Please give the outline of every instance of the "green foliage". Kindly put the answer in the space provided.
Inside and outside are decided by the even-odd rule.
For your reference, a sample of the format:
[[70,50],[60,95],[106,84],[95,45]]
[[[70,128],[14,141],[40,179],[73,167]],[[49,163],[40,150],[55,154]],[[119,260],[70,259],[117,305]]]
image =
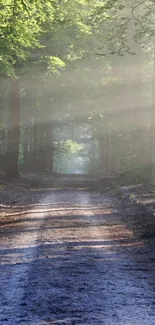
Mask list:
[[59,172],[68,173],[73,173],[77,171],[75,170],[80,170],[82,166],[79,165],[81,165],[81,161],[80,156],[84,148],[84,146],[82,143],[78,143],[70,139],[70,140],[65,141],[61,141],[59,144],[59,149],[57,146],[55,151],[54,162],[55,170]]
[[11,0],[1,1],[0,22],[0,36],[1,34],[0,42],[0,46],[1,50],[0,54],[1,66],[1,71],[9,75],[14,76],[13,66],[18,63],[24,61],[28,58],[30,48],[35,48],[40,46],[38,38],[42,31],[42,26],[41,28],[43,18],[39,6],[37,9],[35,4],[28,2],[26,8],[24,7],[22,2],[18,0],[15,1]]
[[[73,109],[88,117],[88,123],[93,126],[93,136],[96,142],[104,135],[104,123],[109,122],[104,109],[111,107],[110,98],[116,98],[115,107],[119,104],[119,97],[122,98],[124,93],[124,102],[133,91],[134,86],[129,92],[129,87],[123,87],[123,76],[112,73],[113,67],[106,57],[105,61],[89,60],[93,51],[97,51],[98,46],[100,55],[114,54],[121,55],[127,53],[134,54],[133,42],[141,43],[145,49],[155,34],[155,26],[154,22],[155,12],[155,6],[149,0],[136,2],[132,0],[126,4],[121,0],[91,0],[45,0],[1,0],[0,7],[0,73],[15,78],[23,70],[24,74],[31,71],[31,76],[37,69],[42,76],[42,68],[46,75],[56,75],[47,86],[46,82],[46,89],[39,89],[35,98],[37,102],[36,106],[47,115],[50,111],[52,120],[58,113],[63,123],[64,116],[74,116]],[[146,173],[142,166],[136,163],[136,159],[138,144],[134,148],[135,139],[131,135],[132,131],[127,126],[127,135],[116,131],[111,142],[111,151],[116,153],[115,148],[119,148],[120,169],[128,174],[127,178],[138,180]],[[78,141],[82,140],[78,133],[75,138],[69,137],[70,141],[64,137],[63,150],[67,158],[83,153],[84,149]],[[89,170],[93,170],[97,166],[98,154],[98,144],[94,144]],[[57,84],[56,78],[59,73],[65,69],[69,61],[73,61],[64,78]],[[85,60],[81,60],[81,67],[79,61],[86,53]],[[94,115],[99,117],[94,122]],[[120,128],[118,120],[116,129]],[[20,160],[23,158],[20,150]],[[127,88],[126,95],[123,88]],[[134,77],[130,82],[133,84]],[[107,104],[105,98],[109,99]],[[82,129],[81,133],[86,131]],[[148,138],[148,132],[145,137]]]
[[65,143],[66,152],[68,156],[71,155],[75,155],[79,153],[79,151],[83,149],[83,145],[76,142],[72,140],[67,140]]
[[79,46],[79,40],[85,39],[91,36],[94,32],[94,27],[97,28],[97,20],[99,25],[105,14],[106,9],[100,1],[74,0],[62,0],[61,2],[54,0],[38,0],[30,0],[26,1],[22,0],[1,0],[0,9],[0,73],[15,77],[15,69],[21,67],[24,61],[27,62],[31,62],[40,61],[40,58],[47,59],[48,55],[49,70],[53,70],[55,73],[55,68],[58,64],[58,67],[63,65],[63,56],[70,60],[69,52],[76,53],[77,47],[80,52],[80,47],[84,45],[83,41]]
[[88,165],[90,157],[91,144],[89,142],[89,138],[91,134],[90,129],[88,124],[74,125],[70,124],[61,128],[55,128],[54,136],[55,140],[54,168],[56,172],[70,173],[78,173],[76,172],[87,173],[88,171]]
[[[136,41],[140,41],[144,43],[146,39],[155,35],[155,27],[154,23],[155,7],[153,3],[149,1],[140,1],[136,3],[132,0],[126,5],[120,0],[112,0],[106,1],[94,0],[90,1],[86,0],[61,0],[63,1],[49,0],[30,0],[26,1],[22,0],[1,0],[0,9],[0,73],[15,77],[15,68],[20,67],[23,62],[28,62],[33,63],[38,62],[46,62],[49,72],[55,72],[58,65],[58,70],[66,60],[81,58],[85,52],[92,51],[92,48],[86,47],[85,40],[95,36],[97,41],[95,46],[99,48],[99,55],[116,54],[122,55],[127,52],[133,53],[130,42],[129,31],[134,30],[133,36]],[[104,45],[99,45],[101,41]],[[60,61],[56,62],[57,57]]]
[[138,1],[132,0],[126,3],[121,0],[117,0],[115,1],[110,1],[106,7],[106,8],[110,8],[108,12],[110,19],[103,20],[102,28],[104,32],[101,41],[103,45],[99,45],[99,49],[97,53],[102,56],[109,55],[117,55],[122,56],[127,53],[134,56],[135,52],[134,43],[141,43],[144,48],[148,46],[148,42],[154,42],[153,38],[155,35],[155,26],[154,22],[155,14],[155,8],[154,1],[145,0],[143,1]]

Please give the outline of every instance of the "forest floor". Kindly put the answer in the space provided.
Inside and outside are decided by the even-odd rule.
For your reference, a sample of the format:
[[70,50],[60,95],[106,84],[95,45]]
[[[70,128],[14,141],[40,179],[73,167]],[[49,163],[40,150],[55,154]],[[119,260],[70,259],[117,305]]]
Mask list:
[[88,179],[84,187],[80,181],[76,189],[73,182],[68,183],[63,177],[57,187],[48,187],[43,184],[39,188],[39,181],[33,189],[31,184],[21,180],[14,182],[0,182],[0,189],[0,325],[45,325],[49,324],[70,325],[155,325],[155,235],[155,193],[153,189],[142,186],[134,186],[100,190],[88,190]]

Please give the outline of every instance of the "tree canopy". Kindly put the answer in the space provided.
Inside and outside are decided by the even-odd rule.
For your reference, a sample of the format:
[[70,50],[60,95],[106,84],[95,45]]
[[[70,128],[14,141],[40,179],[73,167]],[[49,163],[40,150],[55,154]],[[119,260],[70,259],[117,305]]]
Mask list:
[[73,59],[75,52],[77,56],[82,54],[85,39],[96,31],[99,24],[109,17],[107,11],[114,1],[107,1],[103,2],[99,1],[77,0],[64,0],[60,1],[56,0],[38,0],[30,1],[18,0],[1,0],[0,9],[0,66],[0,72],[11,76],[15,76],[16,67],[20,67],[23,62],[30,61],[34,63],[47,62],[49,66],[59,65],[63,65],[62,59]]
[[[121,0],[46,0],[0,0],[0,76],[10,76],[10,88],[8,87],[9,96],[5,96],[4,110],[6,115],[1,124],[1,134],[8,140],[3,144],[4,152],[10,140],[10,148],[13,147],[12,138],[16,139],[16,149],[10,150],[11,154],[16,152],[16,167],[18,159],[19,135],[21,135],[20,154],[20,159],[27,168],[31,165],[37,166],[38,157],[45,156],[40,153],[46,150],[47,158],[50,151],[54,150],[54,140],[51,140],[54,128],[68,127],[68,123],[74,124],[74,130],[77,124],[87,122],[92,129],[94,148],[100,148],[101,164],[105,160],[103,138],[111,136],[110,140],[104,140],[105,144],[111,141],[112,152],[119,147],[122,138],[125,151],[127,148],[125,159],[128,166],[128,156],[133,163],[138,155],[135,148],[140,148],[140,140],[136,134],[137,130],[143,123],[144,116],[147,130],[149,111],[144,108],[151,102],[151,91],[144,86],[148,84],[151,89],[152,68],[153,64],[155,26],[154,22],[155,10],[154,2],[149,0],[131,0],[125,3]],[[14,119],[14,124],[7,126],[7,118],[10,122],[15,115],[19,117]],[[17,80],[19,76],[20,86],[15,87],[13,79]],[[7,110],[10,104],[11,118],[7,116]],[[65,143],[67,150],[71,151],[73,147]],[[148,146],[148,133],[144,144]],[[5,98],[14,99],[9,104]],[[5,87],[0,87],[3,95]],[[140,117],[136,110],[137,108],[141,112]],[[128,129],[123,130],[125,122]],[[112,139],[110,132],[115,134]],[[18,129],[16,137],[14,131]],[[133,124],[134,113],[136,117]],[[75,139],[77,143],[82,140]],[[137,165],[141,159],[136,160]],[[111,163],[113,163],[111,152]],[[45,165],[42,163],[40,169]],[[3,109],[0,113],[3,116]],[[69,141],[74,141],[70,137]]]

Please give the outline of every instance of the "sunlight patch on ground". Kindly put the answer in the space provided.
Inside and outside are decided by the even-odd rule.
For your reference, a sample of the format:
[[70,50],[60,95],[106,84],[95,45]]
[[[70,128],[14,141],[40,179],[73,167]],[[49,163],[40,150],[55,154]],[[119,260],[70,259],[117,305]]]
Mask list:
[[[4,249],[5,263],[10,259],[8,267],[10,274],[9,287],[13,286],[14,290],[9,290],[7,299],[12,309],[11,313],[20,317],[23,312],[23,307],[18,311],[24,291],[30,295],[25,300],[28,304],[27,323],[31,325],[39,325],[62,324],[70,325],[74,323],[88,324],[92,325],[104,323],[112,325],[119,323],[121,325],[133,325],[129,312],[133,313],[134,325],[142,325],[138,319],[135,310],[135,293],[141,297],[141,303],[145,305],[143,294],[147,289],[147,282],[144,277],[142,289],[139,277],[143,273],[137,267],[128,253],[134,248],[143,244],[139,241],[134,242],[133,233],[126,228],[114,206],[115,202],[109,196],[109,202],[103,198],[103,207],[102,203],[102,196],[95,206],[90,193],[72,193],[68,197],[68,193],[60,195],[48,194],[40,200],[39,207],[43,202],[44,208],[40,209],[35,204],[34,211],[31,206],[32,213],[27,213],[26,217],[10,217],[5,226],[18,231],[12,235],[12,255],[9,251],[10,247]],[[81,302],[79,316],[87,314],[87,321],[74,317],[79,306]],[[89,314],[88,307],[93,310],[93,320]],[[131,273],[136,267],[137,277]],[[143,307],[136,305],[137,310],[141,311]],[[51,315],[46,309],[51,307]],[[115,320],[112,314],[114,310],[116,315]],[[9,226],[12,221],[16,221],[14,225]],[[67,296],[66,304],[61,308]],[[94,310],[99,306],[100,312]],[[10,323],[8,325],[16,325],[16,322]],[[143,315],[139,314],[141,321]],[[32,286],[32,292],[28,287]],[[39,315],[42,308],[42,316]],[[8,242],[10,235],[8,232]],[[69,208],[69,199],[71,203]]]

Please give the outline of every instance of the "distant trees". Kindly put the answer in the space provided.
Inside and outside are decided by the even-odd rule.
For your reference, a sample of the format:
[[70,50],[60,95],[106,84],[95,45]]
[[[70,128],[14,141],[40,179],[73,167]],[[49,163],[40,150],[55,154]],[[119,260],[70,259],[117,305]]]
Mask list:
[[[12,81],[11,90],[10,115],[8,138],[7,154],[6,161],[9,162],[6,169],[6,175],[18,175],[18,154],[20,131],[20,87],[18,78],[28,73],[34,75],[39,71],[38,78],[42,74],[49,74],[60,70],[65,66],[65,62],[81,57],[86,49],[84,42],[87,38],[91,36],[94,28],[97,30],[98,22],[105,14],[105,10],[103,4],[97,1],[89,2],[85,0],[72,0],[58,2],[58,1],[43,0],[39,1],[2,0],[0,6],[1,11],[0,16],[0,33],[1,39],[0,67],[1,75],[6,75],[10,77]],[[16,116],[16,125],[13,117]],[[14,142],[11,138],[14,134]]]
[[[18,175],[18,162],[24,170],[39,171],[52,171],[55,147],[53,135],[58,120],[62,126],[65,119],[72,119],[76,126],[76,119],[81,122],[89,118],[89,123],[92,127],[92,133],[94,138],[92,147],[95,154],[90,154],[92,162],[89,166],[89,170],[94,170],[98,153],[100,152],[100,162],[97,168],[103,173],[109,170],[118,171],[132,168],[144,171],[142,167],[150,164],[151,180],[154,179],[153,173],[154,165],[154,124],[150,123],[149,116],[153,121],[154,113],[154,99],[152,95],[152,109],[151,105],[151,78],[153,74],[152,64],[155,29],[154,19],[155,15],[155,5],[149,0],[136,2],[132,0],[126,4],[121,0],[106,1],[64,0],[60,2],[56,0],[38,1],[2,0],[0,6],[0,72],[2,84],[0,88],[1,107],[0,138],[2,145],[3,166],[8,177]],[[97,122],[93,121],[93,116],[98,116]]]

